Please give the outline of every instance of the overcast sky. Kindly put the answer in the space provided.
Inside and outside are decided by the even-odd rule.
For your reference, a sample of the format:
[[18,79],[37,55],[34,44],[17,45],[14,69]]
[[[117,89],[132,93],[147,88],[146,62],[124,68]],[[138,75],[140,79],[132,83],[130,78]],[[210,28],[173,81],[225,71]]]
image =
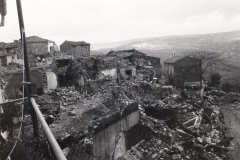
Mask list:
[[[27,36],[35,35],[52,40],[59,44],[65,40],[84,41],[92,43],[111,42],[131,39],[153,37],[171,35],[196,34],[240,30],[240,0],[22,0],[23,11],[26,31]],[[20,37],[16,5],[16,0],[7,0],[7,5],[8,13],[6,17],[6,22],[5,27],[0,27],[0,41],[10,42]]]

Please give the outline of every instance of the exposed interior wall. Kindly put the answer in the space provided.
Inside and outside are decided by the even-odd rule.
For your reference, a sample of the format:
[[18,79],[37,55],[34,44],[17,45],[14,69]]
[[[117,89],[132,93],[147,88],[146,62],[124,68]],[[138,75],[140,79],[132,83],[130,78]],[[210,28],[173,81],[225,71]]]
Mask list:
[[104,76],[109,76],[115,79],[117,78],[117,68],[112,68],[114,69],[108,69],[100,71]]
[[94,141],[93,152],[94,156],[99,157],[100,160],[105,160],[109,158],[109,156],[113,156],[115,160],[116,159],[124,154],[127,149],[126,143],[125,142],[131,140],[129,139],[125,139],[126,137],[126,133],[139,123],[139,113],[140,112],[136,111],[132,113],[123,118],[100,132],[93,136],[93,143]]
[[20,65],[23,65],[23,59],[17,59],[17,63]]
[[130,67],[126,68],[121,68],[120,71],[120,75],[125,78],[136,77],[137,73],[136,72],[136,68],[134,67]]
[[50,91],[52,89],[56,89],[57,87],[57,77],[55,73],[53,72],[46,72],[47,78],[48,91]]
[[[18,92],[19,94],[20,89],[22,86],[23,77],[22,73],[17,73],[13,75],[11,79],[8,83],[5,89],[5,93],[8,98],[14,99],[18,97]],[[37,94],[43,90],[43,88],[42,73],[39,71],[31,71],[30,75],[31,75],[32,88],[32,92],[33,94]]]
[[8,56],[7,57],[7,65],[9,65],[11,63],[17,63],[18,62],[17,57],[17,55],[10,55]]
[[48,50],[48,52],[51,52],[51,48],[54,47],[54,42],[48,42],[47,46]]

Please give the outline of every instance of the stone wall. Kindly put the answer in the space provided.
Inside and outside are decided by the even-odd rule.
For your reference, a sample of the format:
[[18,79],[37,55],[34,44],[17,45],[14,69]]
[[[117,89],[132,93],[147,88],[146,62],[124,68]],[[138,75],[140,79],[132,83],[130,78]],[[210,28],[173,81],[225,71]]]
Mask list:
[[60,48],[61,52],[65,53],[72,54],[75,59],[78,59],[82,57],[89,57],[90,55],[90,45],[76,45],[74,46],[67,42],[64,42],[64,43],[60,45]]
[[0,66],[7,66],[7,56],[0,56]]
[[120,75],[125,78],[129,77],[128,76],[128,72],[127,74],[128,71],[131,72],[130,77],[136,77],[137,76],[137,72],[135,67],[128,67],[124,68],[121,68],[120,71]]
[[46,72],[47,80],[48,91],[50,91],[52,89],[56,89],[58,84],[57,83],[57,77],[55,73],[53,72]]
[[[22,88],[23,74],[21,73],[17,73],[15,74],[14,74],[8,83],[5,89],[5,94],[6,94],[8,98],[14,99],[18,97],[18,93],[19,93],[21,86]],[[30,75],[31,75],[32,88],[32,92],[33,94],[37,94],[38,92],[42,92],[43,87],[42,74],[40,71],[31,71]]]
[[125,152],[127,148],[125,141],[129,141],[127,139],[125,140],[127,131],[128,131],[139,123],[139,113],[140,112],[136,111],[118,121],[112,125],[108,127],[102,131],[93,136],[93,140],[94,144],[93,149],[94,156],[99,157],[100,160],[105,160],[105,159],[113,154],[115,154],[115,156],[113,155],[113,157],[117,158],[122,156]]
[[160,58],[157,57],[147,56],[144,58],[150,62],[152,67],[155,68],[161,69],[161,67],[162,67],[160,62]]
[[186,83],[187,82],[193,82],[200,81],[201,77],[201,60],[199,59],[188,57],[186,57],[178,61],[174,64],[174,85],[177,86],[181,86],[185,80]]
[[79,141],[77,145],[72,146],[70,151],[67,156],[68,160],[77,160],[81,158],[81,160],[115,160],[120,157],[130,148],[136,144],[140,141],[139,136],[139,125],[140,117],[138,109],[138,103],[133,103],[128,105],[125,109],[109,114],[94,121],[89,125],[88,130],[88,135],[85,139],[90,139],[93,143],[91,153],[84,150],[84,144],[85,138]]
[[60,47],[60,51],[64,53],[73,54],[73,48],[71,44],[66,42],[65,42],[61,44]]
[[108,76],[114,78],[112,79],[117,79],[117,68],[112,68],[114,69],[108,69],[100,71],[104,76]]
[[48,50],[48,44],[47,42],[43,42],[33,43],[28,42],[27,45],[28,53],[33,53],[39,55],[49,53]]
[[82,57],[89,57],[90,55],[90,46],[89,45],[83,46],[79,46],[81,45],[77,46],[74,46],[73,51],[73,57],[76,59],[78,59]]

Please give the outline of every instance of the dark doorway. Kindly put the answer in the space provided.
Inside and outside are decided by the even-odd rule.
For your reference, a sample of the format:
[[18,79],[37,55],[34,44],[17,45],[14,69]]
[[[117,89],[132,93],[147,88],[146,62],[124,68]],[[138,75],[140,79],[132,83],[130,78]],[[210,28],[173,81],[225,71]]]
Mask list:
[[125,70],[125,74],[131,77],[132,77],[132,70]]

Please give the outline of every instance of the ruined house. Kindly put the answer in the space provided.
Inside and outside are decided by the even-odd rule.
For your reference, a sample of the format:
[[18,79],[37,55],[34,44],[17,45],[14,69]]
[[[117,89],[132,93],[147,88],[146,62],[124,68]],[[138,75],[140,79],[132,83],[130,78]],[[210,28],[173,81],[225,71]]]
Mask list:
[[12,63],[16,63],[18,62],[17,59],[17,54],[18,46],[16,44],[12,43],[1,43],[0,46],[0,66],[6,66]]
[[150,65],[155,72],[155,77],[161,77],[162,67],[160,60],[161,62],[161,58],[157,57],[149,56],[145,56],[145,59],[148,61],[149,67]]
[[26,40],[28,51],[29,54],[30,52],[35,54],[36,55],[44,55],[48,54],[52,55],[55,51],[58,51],[58,48],[54,41],[49,40],[41,38],[42,37],[34,36],[29,36],[31,37],[26,37]]
[[118,69],[121,77],[126,78],[124,79],[133,78],[137,78],[141,80],[147,80],[149,81],[155,77],[160,77],[161,75],[161,69],[160,58],[149,56],[141,52],[134,49],[130,50],[125,50],[115,51],[111,51],[106,55],[116,57],[118,60]]
[[[50,40],[44,39],[40,37],[36,36],[29,36],[31,37],[26,37],[27,49],[28,56],[29,62],[30,67],[35,67],[36,65],[37,59],[41,57],[42,58],[52,57],[54,56],[57,51],[58,53],[58,47],[55,43],[55,42]],[[18,54],[18,62],[21,66],[23,63],[23,59],[22,55],[23,54]],[[18,46],[19,53],[21,52],[21,40],[15,40],[14,43],[19,45]]]
[[82,57],[89,57],[90,55],[90,43],[87,43],[83,41],[73,42],[75,41],[64,41],[60,46],[61,53],[62,52],[69,54],[72,54],[74,58],[74,59],[78,59]]
[[166,83],[169,85],[173,85],[178,87],[183,86],[185,82],[200,82],[201,78],[201,60],[197,58],[189,57],[191,56],[182,57],[178,56],[180,57],[174,57],[165,61],[164,64],[164,71],[166,79]]
[[103,56],[99,56],[94,59],[94,68],[95,66],[97,73],[98,71],[98,75],[97,79],[102,79],[107,76],[108,76],[116,80],[117,78],[117,59],[114,57]]

